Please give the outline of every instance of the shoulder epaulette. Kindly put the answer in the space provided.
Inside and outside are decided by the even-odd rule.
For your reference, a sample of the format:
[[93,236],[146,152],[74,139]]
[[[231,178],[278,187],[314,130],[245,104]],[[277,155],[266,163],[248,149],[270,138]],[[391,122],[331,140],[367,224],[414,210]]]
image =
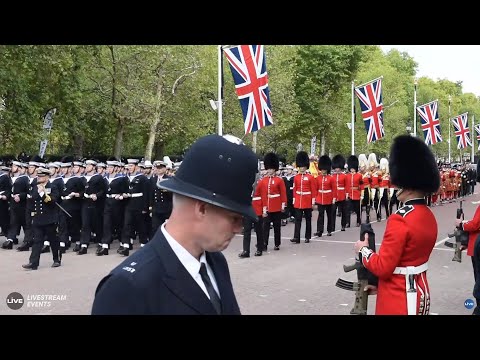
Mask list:
[[395,214],[397,214],[403,217],[407,217],[405,216],[414,210],[414,206],[412,205],[405,205],[396,211]]

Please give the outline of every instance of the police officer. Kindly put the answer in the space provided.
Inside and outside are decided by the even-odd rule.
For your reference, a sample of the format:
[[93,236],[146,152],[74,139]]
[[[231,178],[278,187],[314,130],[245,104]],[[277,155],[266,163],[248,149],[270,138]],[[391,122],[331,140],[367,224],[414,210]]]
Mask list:
[[31,197],[33,204],[33,210],[31,214],[32,222],[32,228],[34,233],[33,240],[32,250],[28,264],[21,265],[24,269],[35,270],[38,268],[43,244],[43,240],[46,236],[49,242],[50,242],[53,256],[53,263],[52,267],[57,267],[61,265],[59,257],[59,244],[56,235],[56,231],[58,220],[58,213],[56,203],[59,197],[58,189],[49,181],[50,171],[45,168],[38,168],[37,173],[38,177],[35,185],[30,192]]

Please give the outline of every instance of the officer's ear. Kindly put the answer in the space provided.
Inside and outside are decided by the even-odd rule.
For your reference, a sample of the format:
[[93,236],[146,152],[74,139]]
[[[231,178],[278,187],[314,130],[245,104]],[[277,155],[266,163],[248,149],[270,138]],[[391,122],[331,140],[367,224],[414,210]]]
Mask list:
[[206,214],[207,210],[208,204],[204,202],[199,200],[195,200],[195,208],[194,206],[195,211],[195,215],[201,217],[199,218],[204,218]]

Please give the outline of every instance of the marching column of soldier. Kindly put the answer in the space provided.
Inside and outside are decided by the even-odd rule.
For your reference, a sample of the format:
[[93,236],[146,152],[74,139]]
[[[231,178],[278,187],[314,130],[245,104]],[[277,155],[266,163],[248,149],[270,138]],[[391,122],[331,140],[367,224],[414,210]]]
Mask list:
[[127,165],[115,158],[109,158],[105,164],[92,159],[80,160],[67,156],[56,162],[45,163],[38,155],[27,162],[23,159],[14,159],[8,167],[0,160],[0,235],[6,238],[0,247],[5,250],[10,250],[19,244],[18,237],[23,229],[25,239],[16,249],[20,251],[31,251],[29,262],[22,267],[33,271],[39,267],[41,253],[52,253],[53,259],[52,268],[61,266],[62,255],[73,245],[73,252],[79,255],[86,254],[91,243],[97,243],[96,255],[101,256],[107,255],[113,240],[119,240],[120,246],[116,252],[127,257],[133,245],[134,239],[138,236],[142,246],[148,242],[160,225],[168,219],[172,210],[172,194],[158,187],[160,182],[174,175],[173,164],[167,155],[163,160],[141,162],[137,159],[127,159]]
[[[255,225],[247,220],[244,226],[244,235],[243,250],[239,255],[240,259],[250,257],[251,231],[254,227],[257,237],[256,256],[260,256],[268,247],[269,232],[273,222],[275,250],[279,250],[281,242],[281,226],[289,220],[295,223],[294,234],[290,242],[297,244],[301,242],[301,225],[305,218],[305,243],[309,243],[312,236],[312,217],[316,214],[316,231],[313,235],[319,237],[332,235],[335,230],[336,216],[340,217],[341,232],[351,226],[351,219],[353,215],[355,227],[359,227],[362,222],[370,223],[372,213],[377,222],[382,221],[383,208],[387,218],[402,206],[396,196],[397,190],[390,182],[389,160],[381,157],[379,164],[375,153],[349,156],[347,160],[339,153],[331,159],[326,154],[320,157],[317,164],[315,158],[302,151],[298,151],[294,164],[280,169],[278,155],[269,152],[265,157],[252,196],[252,203],[260,220]],[[470,164],[454,166],[438,163],[442,176],[438,192],[426,194],[426,201],[429,206],[439,205],[473,194],[477,175],[475,169]],[[283,178],[283,184],[278,181],[279,176]]]

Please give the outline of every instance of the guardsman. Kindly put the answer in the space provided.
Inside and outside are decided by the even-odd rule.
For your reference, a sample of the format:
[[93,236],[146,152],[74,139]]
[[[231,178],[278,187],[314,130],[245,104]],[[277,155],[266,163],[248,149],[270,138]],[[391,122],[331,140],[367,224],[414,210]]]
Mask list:
[[347,223],[346,227],[350,227],[351,219],[351,211],[355,212],[357,217],[356,220],[356,226],[359,227],[361,223],[361,206],[360,202],[361,198],[361,187],[363,179],[362,175],[358,173],[359,161],[355,155],[351,155],[347,160],[348,168],[349,172],[346,176],[346,198],[350,203],[350,207],[348,210]]
[[[428,315],[430,310],[431,294],[427,277],[428,262],[437,239],[438,227],[434,214],[426,205],[424,195],[439,188],[439,172],[433,155],[430,149],[423,140],[409,135],[402,135],[395,138],[392,145],[390,155],[390,180],[398,188],[397,197],[404,205],[389,217],[378,254],[368,247],[368,233],[364,240],[356,242],[354,248],[363,266],[379,278],[376,305],[376,315]],[[376,292],[375,287],[369,286],[368,292]]]
[[129,198],[125,208],[125,216],[124,227],[122,231],[122,247],[117,252],[122,255],[127,256],[129,255],[129,250],[133,248],[133,238],[130,237],[136,232],[138,234],[141,246],[144,246],[147,242],[148,237],[145,220],[145,216],[148,212],[149,205],[148,190],[148,179],[140,170],[138,165],[139,161],[138,159],[127,159],[128,165],[128,172],[130,183],[129,188],[129,192],[124,195]]
[[305,243],[309,243],[311,238],[312,232],[311,220],[312,218],[312,209],[315,202],[315,197],[317,193],[317,183],[315,178],[311,175],[306,173],[309,162],[308,154],[304,151],[299,151],[296,156],[296,163],[300,173],[293,178],[293,206],[295,210],[295,219],[294,236],[290,241],[293,243],[300,243],[300,233],[302,220],[304,216],[306,221],[305,239]]
[[[12,162],[11,172],[13,176],[11,180],[12,184],[10,202],[10,223],[9,230],[7,234],[7,240],[2,245],[2,249],[12,249],[14,244],[18,244],[18,240],[17,237],[20,232],[21,226],[26,233],[26,224],[25,220],[27,195],[29,190],[29,178],[25,171],[28,165],[24,163],[16,160]],[[27,246],[28,251],[29,246]]]
[[332,162],[329,156],[323,154],[319,159],[318,166],[321,173],[317,176],[316,181],[317,192],[315,202],[318,208],[317,229],[315,236],[322,237],[324,230],[324,215],[327,214],[327,236],[331,236],[333,229],[333,223],[335,220],[332,210],[332,204],[334,204],[336,200],[335,186],[334,179],[330,174],[331,170]]
[[60,196],[57,187],[52,185],[49,180],[50,174],[50,170],[40,167],[36,171],[37,175],[37,179],[30,192],[31,197],[33,204],[31,216],[32,220],[33,240],[32,250],[28,264],[22,265],[23,268],[29,270],[35,270],[38,268],[43,245],[43,239],[46,238],[50,243],[53,256],[53,262],[52,267],[56,267],[61,266],[59,248],[59,244],[56,233],[58,221],[58,213],[56,203]]
[[345,229],[347,222],[347,212],[348,210],[346,198],[346,183],[347,179],[344,172],[345,164],[345,158],[341,155],[335,155],[332,159],[332,165],[334,182],[335,186],[336,200],[332,207],[333,215],[333,231],[335,231],[335,216],[337,212],[337,208],[341,216],[341,231],[345,231]]
[[90,159],[85,162],[86,167],[83,179],[85,187],[83,203],[82,204],[82,218],[81,241],[81,247],[77,253],[77,255],[82,255],[87,253],[87,249],[91,239],[91,234],[94,233],[98,243],[102,239],[103,229],[103,222],[99,223],[102,219],[103,209],[102,205],[106,190],[103,176],[96,172],[97,161]]
[[264,251],[267,251],[270,231],[270,224],[273,223],[274,237],[274,250],[279,250],[281,243],[281,227],[282,211],[284,211],[286,207],[287,199],[285,183],[282,178],[275,175],[279,168],[279,161],[278,157],[275,153],[271,152],[265,155],[264,160],[264,165],[266,172],[266,176],[260,180],[258,185],[260,195],[262,199],[264,223]]
[[151,212],[151,229],[150,238],[153,238],[158,228],[169,218],[172,211],[172,193],[164,189],[159,187],[161,182],[171,177],[166,173],[168,163],[158,160],[154,162],[154,174],[149,180],[149,184],[151,189],[150,194],[150,204],[149,208]]
[[103,237],[100,245],[97,249],[96,254],[98,256],[108,255],[108,250],[115,234],[119,240],[121,236],[124,220],[125,207],[127,199],[124,195],[129,192],[129,181],[127,176],[122,173],[122,163],[113,157],[107,160],[106,178],[107,184],[106,197],[104,209],[103,224]]
[[2,161],[0,161],[0,228],[1,232],[0,236],[7,236],[9,227],[10,220],[9,209],[9,204],[12,187],[11,179],[9,174],[10,172],[10,168],[4,165]]

